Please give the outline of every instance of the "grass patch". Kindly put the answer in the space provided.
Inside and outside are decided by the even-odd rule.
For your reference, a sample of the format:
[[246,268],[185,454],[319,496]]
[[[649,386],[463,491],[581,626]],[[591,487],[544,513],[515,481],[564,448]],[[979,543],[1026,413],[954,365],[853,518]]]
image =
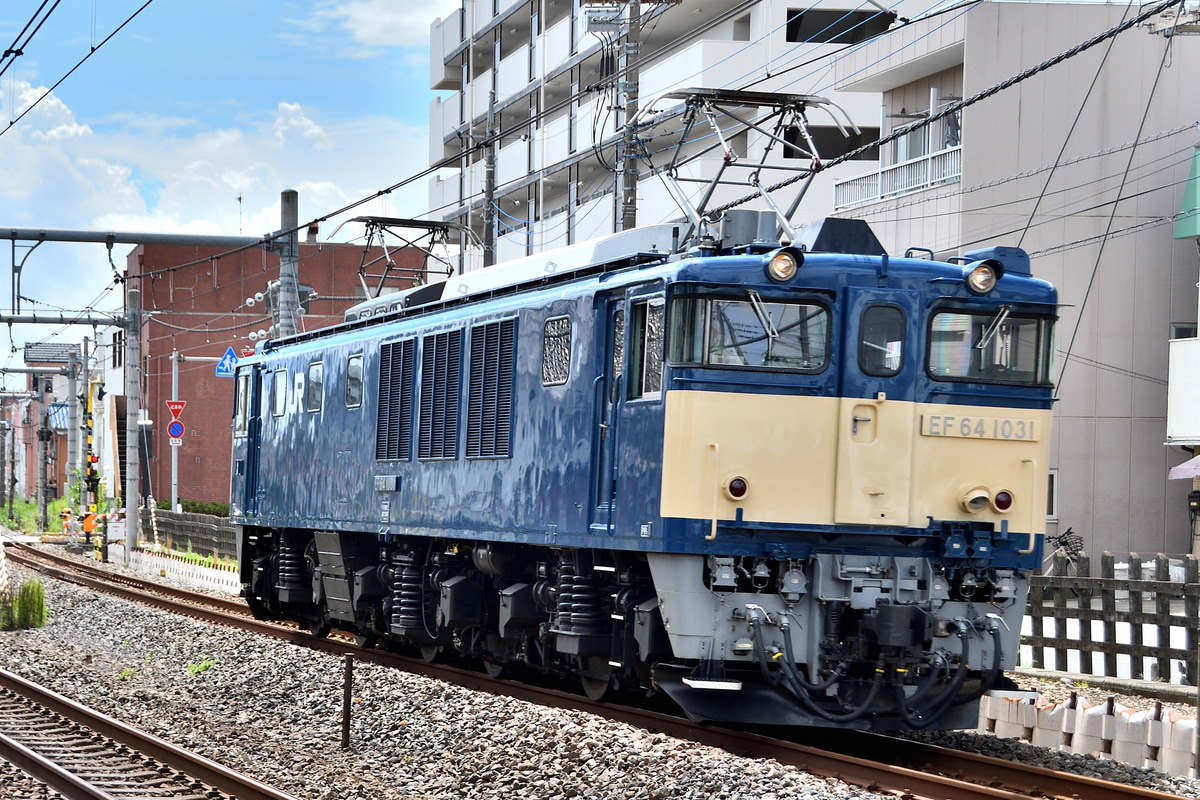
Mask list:
[[187,672],[193,677],[209,669],[217,664],[217,660],[214,658],[207,658],[200,662],[187,665]]
[[48,616],[48,610],[46,605],[44,587],[40,579],[33,577],[27,577],[15,592],[4,598],[0,598],[0,630],[21,630],[45,626]]

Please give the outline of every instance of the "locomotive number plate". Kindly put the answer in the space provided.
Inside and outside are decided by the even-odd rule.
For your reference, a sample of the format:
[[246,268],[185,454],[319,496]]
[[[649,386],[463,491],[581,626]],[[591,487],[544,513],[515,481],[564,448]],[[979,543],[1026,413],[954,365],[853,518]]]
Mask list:
[[1023,441],[1039,441],[1041,432],[1036,420],[987,417],[955,416],[948,415],[922,415],[921,434],[925,436]]

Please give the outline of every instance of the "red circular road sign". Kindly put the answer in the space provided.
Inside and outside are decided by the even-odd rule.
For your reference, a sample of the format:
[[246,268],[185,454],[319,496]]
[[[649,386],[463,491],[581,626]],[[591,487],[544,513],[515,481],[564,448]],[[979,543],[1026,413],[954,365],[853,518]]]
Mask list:
[[184,423],[178,420],[174,420],[167,425],[167,432],[171,438],[180,438],[183,436],[185,429]]

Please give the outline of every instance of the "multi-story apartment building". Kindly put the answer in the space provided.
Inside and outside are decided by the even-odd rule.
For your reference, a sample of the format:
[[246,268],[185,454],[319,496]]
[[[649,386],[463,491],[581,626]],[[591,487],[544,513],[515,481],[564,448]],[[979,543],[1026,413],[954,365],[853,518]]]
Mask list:
[[[431,26],[431,87],[450,94],[433,102],[430,111],[430,162],[447,166],[430,180],[431,216],[471,228],[477,241],[485,241],[491,208],[495,233],[494,263],[620,230],[629,218],[621,189],[624,122],[631,94],[645,110],[653,97],[667,90],[690,88],[751,90],[828,96],[841,105],[860,130],[844,137],[828,114],[814,112],[810,119],[820,155],[827,160],[875,139],[879,132],[879,97],[833,92],[824,57],[888,28],[895,16],[872,7],[839,2],[808,9],[776,0],[734,0],[585,4],[575,0],[464,0],[460,9]],[[678,117],[668,116],[659,126],[638,132],[636,226],[685,218],[652,170],[669,161],[669,149],[681,126]],[[863,164],[847,163],[819,174],[795,217],[800,220],[827,214],[834,179],[859,173]],[[685,169],[684,179],[708,180],[721,163],[723,153],[715,151]],[[744,171],[718,189],[713,205],[747,193]],[[753,132],[739,134],[731,143],[737,156],[744,159],[763,138]],[[809,163],[801,154],[776,146],[771,163],[794,167]],[[467,270],[484,265],[483,247],[466,249]],[[492,168],[484,143],[498,135]],[[661,100],[654,109],[669,112],[679,101]],[[704,191],[701,183],[688,183],[694,195]],[[869,150],[858,157],[870,162],[878,156]]]
[[[1195,78],[1200,62],[1200,38],[1161,36],[1161,25],[1136,27],[954,113],[951,106],[1055,57],[1137,13],[1120,4],[983,2],[949,6],[909,22],[893,19],[873,6],[685,0],[669,4],[642,3],[636,39],[637,95],[643,109],[662,90],[695,87],[823,95],[843,106],[862,133],[846,139],[820,114],[809,118],[825,161],[932,116],[938,119],[817,174],[793,222],[833,214],[867,219],[891,253],[919,246],[946,258],[986,244],[1020,246],[1033,256],[1034,272],[1060,287],[1058,393],[1047,504],[1048,533],[1081,532],[1089,550],[1186,552],[1190,547],[1186,481],[1167,481],[1168,470],[1191,454],[1165,446],[1168,340],[1196,335],[1198,263],[1192,243],[1171,238],[1196,139]],[[430,182],[431,215],[467,226],[482,241],[492,207],[497,233],[496,262],[617,230],[623,225],[620,160],[627,88],[628,2],[595,12],[573,0],[465,0],[460,10],[431,26],[431,86],[449,93],[431,105],[431,163],[445,166]],[[653,159],[638,159],[636,225],[684,218],[652,172]],[[669,122],[637,136],[650,142],[645,152],[665,153],[672,128]],[[707,179],[720,162],[716,151],[685,177]],[[747,195],[746,186],[721,186],[713,205]],[[487,158],[489,133],[499,137],[491,181]],[[481,248],[467,248],[467,269],[483,266]],[[775,150],[775,164],[806,165]],[[753,149],[753,131],[733,149]],[[615,32],[603,15],[624,18]]]
[[[1197,135],[1196,75],[1200,73],[1200,38],[1164,36],[1140,25],[886,145],[884,165],[835,186],[835,213],[867,219],[891,253],[921,245],[945,257],[985,244],[1016,245],[1030,252],[1034,273],[1060,288],[1056,409],[1051,450],[1052,479],[1048,507],[1051,534],[1072,527],[1093,551],[1189,552],[1187,481],[1167,481],[1168,470],[1191,455],[1178,447],[1165,447],[1169,339],[1195,336],[1197,315],[1197,258],[1193,243],[1172,238]],[[946,102],[973,97],[1132,18],[1139,8],[1107,4],[985,2],[965,5],[892,32],[841,56],[835,66],[838,89],[883,98],[888,131],[943,109]]]

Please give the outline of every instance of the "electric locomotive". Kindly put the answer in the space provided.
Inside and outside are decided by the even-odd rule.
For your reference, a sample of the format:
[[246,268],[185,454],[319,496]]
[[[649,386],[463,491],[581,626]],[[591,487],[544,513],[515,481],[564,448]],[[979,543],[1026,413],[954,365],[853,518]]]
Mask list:
[[427,659],[452,652],[481,661],[489,672],[535,670],[579,681],[588,695],[665,693],[696,721],[865,728],[974,727],[980,694],[1000,685],[1017,652],[1029,570],[1040,566],[1050,434],[1056,291],[1032,276],[1025,252],[997,246],[942,263],[917,249],[893,258],[861,221],[826,219],[805,226],[794,241],[780,245],[771,212],[729,211],[713,233],[682,244],[678,225],[636,229],[359,303],[338,326],[264,343],[237,367],[231,495],[244,595],[257,617],[296,620],[320,636],[335,628],[353,632],[363,644],[416,647]]

